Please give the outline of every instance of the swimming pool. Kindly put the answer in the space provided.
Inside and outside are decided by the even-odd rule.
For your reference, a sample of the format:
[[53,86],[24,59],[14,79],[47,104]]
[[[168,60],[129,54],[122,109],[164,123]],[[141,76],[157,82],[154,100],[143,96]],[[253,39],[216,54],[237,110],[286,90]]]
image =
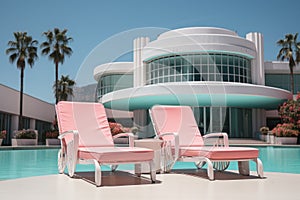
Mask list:
[[[56,174],[58,173],[57,168],[57,157],[58,149],[38,149],[36,150],[0,150],[0,180],[12,179],[26,177],[45,175]],[[272,172],[295,173],[300,174],[300,148],[296,147],[270,147],[257,147],[260,151],[260,158],[264,165],[264,171],[268,172]],[[175,169],[195,169],[194,163],[178,162],[174,166]],[[94,169],[92,165],[77,165],[77,171],[93,171]],[[237,162],[231,162],[228,170],[237,170]],[[133,169],[133,165],[122,165],[119,169]],[[252,171],[256,171],[254,162],[249,162],[251,163],[250,168]],[[103,167],[102,170],[109,170],[109,167]]]

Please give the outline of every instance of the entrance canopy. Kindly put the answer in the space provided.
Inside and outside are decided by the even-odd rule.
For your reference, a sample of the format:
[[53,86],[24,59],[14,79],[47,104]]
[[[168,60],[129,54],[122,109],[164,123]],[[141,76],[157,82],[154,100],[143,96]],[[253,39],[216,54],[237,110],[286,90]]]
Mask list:
[[292,94],[288,91],[281,89],[265,86],[241,83],[217,82],[176,82],[172,83],[167,83],[143,86],[143,87],[130,88],[116,91],[104,95],[101,100],[105,107],[116,110],[125,110],[129,111],[143,109],[148,109],[157,104],[164,105],[186,105],[196,107],[210,107],[208,106],[218,107],[256,108],[267,109],[269,110],[277,109],[279,105],[288,99],[292,99]]

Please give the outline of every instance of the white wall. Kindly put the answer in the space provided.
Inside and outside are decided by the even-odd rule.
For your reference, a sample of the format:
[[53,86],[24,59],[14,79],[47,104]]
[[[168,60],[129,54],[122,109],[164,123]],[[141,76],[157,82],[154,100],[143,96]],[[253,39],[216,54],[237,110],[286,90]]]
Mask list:
[[[23,116],[44,121],[51,122],[54,120],[55,114],[55,110],[54,105],[43,101],[33,97],[26,94],[24,94],[23,99]],[[0,103],[0,111],[15,115],[19,115],[19,91],[13,89],[6,86],[0,84],[0,94],[1,98]]]

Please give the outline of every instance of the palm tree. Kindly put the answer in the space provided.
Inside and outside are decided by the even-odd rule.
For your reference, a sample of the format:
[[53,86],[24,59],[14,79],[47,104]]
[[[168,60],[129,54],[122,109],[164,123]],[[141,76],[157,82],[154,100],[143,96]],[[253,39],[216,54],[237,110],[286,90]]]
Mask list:
[[293,70],[294,72],[294,68],[300,61],[300,42],[297,42],[298,33],[294,34],[296,35],[290,34],[286,34],[284,39],[280,39],[277,43],[281,48],[277,56],[277,60],[282,60],[280,61],[288,60],[289,62],[290,76],[291,88],[291,92],[294,93],[294,75]]
[[[49,59],[54,61],[55,67],[55,90],[56,90],[55,94],[58,94],[58,67],[59,63],[62,64],[64,63],[65,55],[66,55],[70,56],[72,53],[72,49],[68,46],[69,42],[73,40],[71,37],[66,37],[67,29],[65,29],[62,31],[55,27],[53,31],[48,31],[43,33],[44,36],[46,36],[46,41],[42,43],[40,47],[42,48],[42,55],[49,55]],[[56,103],[58,103],[58,96],[56,96]]]
[[[54,92],[59,92],[54,96],[58,97],[58,101],[67,101],[69,96],[73,96],[73,86],[75,85],[75,81],[69,78],[69,76],[64,76],[62,75],[60,80],[58,82],[58,87],[56,87],[55,83],[53,86],[54,90],[55,88]],[[58,90],[55,89],[58,88]]]
[[20,79],[21,77],[20,86],[20,92],[19,121],[18,128],[19,130],[23,129],[23,125],[22,121],[23,115],[23,88],[24,76],[24,72],[26,65],[26,63],[30,65],[31,68],[34,64],[35,60],[38,58],[36,45],[38,44],[38,40],[33,40],[32,37],[27,35],[27,32],[14,32],[14,36],[15,40],[13,41],[9,41],[8,44],[9,48],[7,49],[6,50],[6,54],[9,55],[9,61],[13,64],[16,60],[17,68],[21,70],[21,72]]

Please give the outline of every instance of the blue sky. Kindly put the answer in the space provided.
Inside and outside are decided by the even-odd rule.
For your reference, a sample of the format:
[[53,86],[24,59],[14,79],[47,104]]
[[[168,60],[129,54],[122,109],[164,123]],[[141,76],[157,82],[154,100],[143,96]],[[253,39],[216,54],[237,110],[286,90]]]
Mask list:
[[[147,27],[157,27],[162,30],[167,29],[173,29],[192,26],[208,26],[226,28],[237,32],[242,38],[249,32],[260,32],[264,35],[265,51],[265,60],[276,60],[276,56],[279,49],[276,45],[277,40],[283,38],[286,33],[293,33],[300,32],[298,21],[300,1],[296,0],[285,1],[273,0],[268,1],[254,0],[249,1],[239,0],[212,0],[208,1],[196,0],[170,0],[166,1],[160,0],[143,1],[139,0],[118,1],[114,0],[107,1],[93,0],[82,1],[72,0],[53,0],[49,1],[37,0],[0,0],[0,66],[1,74],[0,83],[19,90],[20,73],[15,64],[10,64],[6,52],[8,40],[13,40],[13,32],[20,31],[26,31],[41,43],[43,42],[42,32],[55,28],[68,29],[68,33],[74,40],[70,45],[74,51],[71,57],[65,59],[65,63],[60,67],[59,75],[67,75],[76,80],[79,72],[87,58],[97,46],[110,38],[130,30],[143,29],[142,34],[147,34]],[[28,65],[25,71],[24,92],[30,95],[51,103],[54,102],[52,87],[54,80],[54,64],[39,53],[39,58],[31,70]],[[105,56],[99,55],[99,61],[93,61],[100,65]],[[92,74],[86,74],[90,80],[85,83],[93,83]],[[150,33],[154,36],[158,32]]]

